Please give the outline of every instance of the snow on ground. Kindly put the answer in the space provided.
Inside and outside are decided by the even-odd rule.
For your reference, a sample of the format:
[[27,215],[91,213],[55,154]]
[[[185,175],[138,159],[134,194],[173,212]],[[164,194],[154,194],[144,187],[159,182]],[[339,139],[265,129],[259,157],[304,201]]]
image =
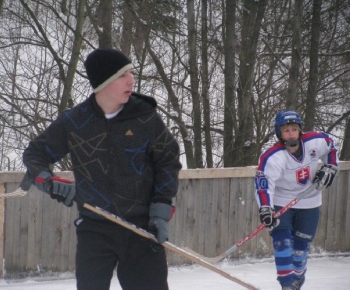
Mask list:
[[[309,259],[308,270],[303,290],[350,290],[350,253],[334,255],[323,254],[320,256],[314,256]],[[237,290],[245,288],[226,278],[199,265],[170,267],[168,281],[170,290]],[[275,268],[272,257],[260,260],[247,258],[247,259],[236,261],[226,261],[216,264],[217,267],[233,276],[262,290],[274,290],[281,289],[276,280],[275,273]],[[52,280],[54,277],[36,278],[28,279],[20,281],[10,281],[0,280],[0,290],[7,290],[76,290],[75,281],[73,277],[73,272],[59,275],[60,280]],[[110,290],[121,290],[117,279],[113,278]]]

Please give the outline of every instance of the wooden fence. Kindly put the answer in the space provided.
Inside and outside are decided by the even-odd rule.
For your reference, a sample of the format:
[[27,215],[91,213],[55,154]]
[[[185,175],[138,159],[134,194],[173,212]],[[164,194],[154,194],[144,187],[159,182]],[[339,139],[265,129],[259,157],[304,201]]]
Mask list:
[[[180,171],[180,185],[178,194],[175,201],[177,211],[170,223],[170,242],[180,247],[188,247],[206,256],[211,257],[222,253],[244,237],[258,226],[258,209],[255,199],[253,177],[255,173],[255,167],[238,168],[185,170]],[[75,256],[76,236],[73,221],[79,216],[75,207],[69,208],[53,201],[49,196],[38,192],[33,185],[28,193],[22,197],[0,198],[0,260],[4,262],[0,266],[0,277],[9,278],[14,278],[72,271],[75,267]],[[350,251],[350,162],[341,162],[341,170],[334,185],[323,193],[322,215],[317,235],[312,247],[312,252],[325,251]],[[270,236],[265,230],[241,246],[231,257],[236,259],[247,256],[257,257],[270,256],[272,252]],[[12,192],[17,188],[24,173],[6,172],[0,172],[0,192]],[[168,261],[170,265],[188,263],[189,261],[176,254],[168,252]],[[68,172],[60,172],[61,176],[72,179],[72,174]]]

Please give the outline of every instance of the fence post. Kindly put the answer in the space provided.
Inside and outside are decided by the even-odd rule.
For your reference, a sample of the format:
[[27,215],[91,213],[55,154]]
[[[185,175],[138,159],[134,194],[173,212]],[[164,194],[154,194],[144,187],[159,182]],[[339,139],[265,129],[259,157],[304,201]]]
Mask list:
[[[4,262],[4,219],[5,215],[4,213],[4,209],[5,199],[0,197],[0,278],[2,278],[4,273],[4,268],[3,270]],[[0,183],[0,193],[5,193],[5,188],[4,183]]]

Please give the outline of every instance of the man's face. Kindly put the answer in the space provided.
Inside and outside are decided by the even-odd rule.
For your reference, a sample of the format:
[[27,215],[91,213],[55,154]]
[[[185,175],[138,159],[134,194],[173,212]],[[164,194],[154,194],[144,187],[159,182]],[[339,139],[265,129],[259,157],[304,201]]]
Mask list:
[[132,92],[132,89],[135,82],[135,78],[134,77],[132,69],[125,71],[125,73],[116,79],[107,86],[104,90],[105,93],[116,102],[120,104],[123,104],[127,102]]
[[293,140],[297,140],[299,137],[300,132],[300,128],[298,124],[287,124],[280,127],[281,137],[284,141]]

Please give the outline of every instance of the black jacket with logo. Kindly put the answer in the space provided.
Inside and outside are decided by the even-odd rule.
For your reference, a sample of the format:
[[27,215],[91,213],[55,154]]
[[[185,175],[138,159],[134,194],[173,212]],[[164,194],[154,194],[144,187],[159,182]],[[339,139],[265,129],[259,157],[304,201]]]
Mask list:
[[96,102],[94,93],[85,101],[60,115],[40,136],[30,142],[23,154],[23,161],[28,170],[30,176],[34,179],[42,170],[49,170],[50,165],[58,161],[69,153],[72,163],[76,186],[76,192],[79,212],[83,215],[96,219],[101,218],[81,206],[81,202],[85,202],[104,209],[140,226],[145,226],[148,221],[148,215],[150,202],[157,199],[170,201],[177,193],[178,185],[178,174],[181,167],[179,160],[179,148],[178,144],[156,111],[156,101],[152,98],[141,94],[133,93],[121,112],[115,117],[107,120],[103,112]]

